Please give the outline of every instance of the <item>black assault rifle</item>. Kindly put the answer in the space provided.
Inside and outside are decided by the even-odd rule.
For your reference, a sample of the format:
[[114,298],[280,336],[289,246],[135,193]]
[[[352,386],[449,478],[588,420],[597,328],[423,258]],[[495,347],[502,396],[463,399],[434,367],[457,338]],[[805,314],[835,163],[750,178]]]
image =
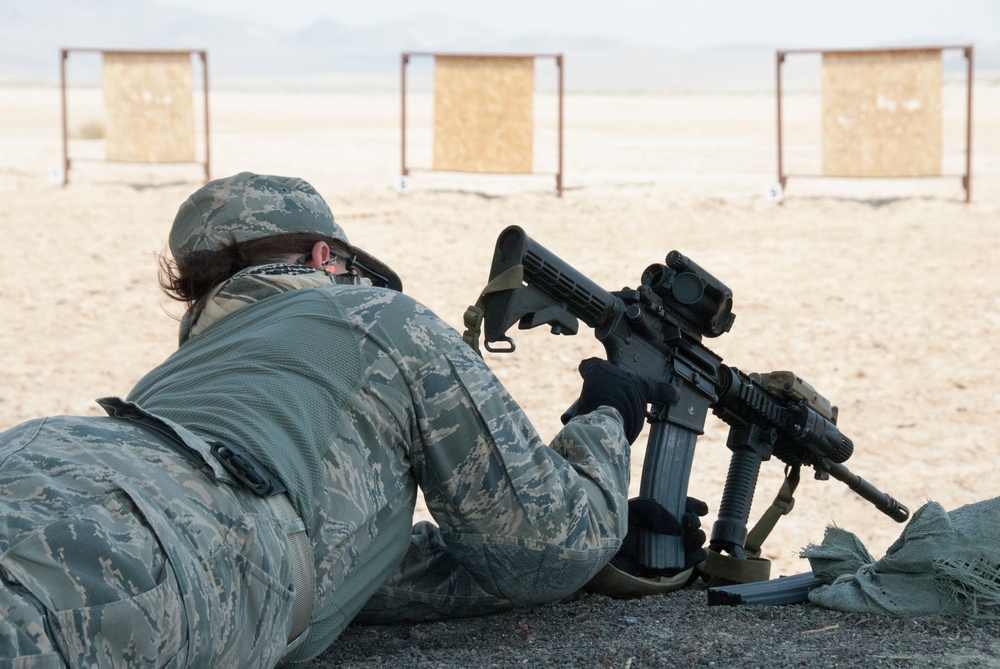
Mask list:
[[[800,465],[811,466],[820,480],[833,476],[899,523],[909,519],[908,509],[842,465],[853,453],[853,442],[836,428],[837,409],[793,373],[747,374],[722,363],[722,359],[702,344],[702,337],[716,337],[730,330],[734,319],[731,290],[678,251],[670,251],[663,264],[652,264],[642,273],[640,287],[609,293],[529,237],[520,227],[510,226],[498,236],[490,273],[490,282],[480,299],[485,349],[493,353],[510,353],[516,345],[506,332],[516,322],[521,330],[548,324],[554,334],[575,334],[582,320],[605,347],[608,360],[637,374],[653,388],[647,419],[651,424],[639,493],[657,500],[679,519],[683,515],[696,440],[703,430],[708,408],[729,426],[728,443],[732,456],[717,519],[711,531],[709,552],[735,560],[747,559],[744,549],[750,508],[761,462],[775,456],[797,475]],[[645,532],[640,538],[640,563],[650,570],[680,570],[685,562],[681,538]],[[759,577],[727,581],[763,580]]]

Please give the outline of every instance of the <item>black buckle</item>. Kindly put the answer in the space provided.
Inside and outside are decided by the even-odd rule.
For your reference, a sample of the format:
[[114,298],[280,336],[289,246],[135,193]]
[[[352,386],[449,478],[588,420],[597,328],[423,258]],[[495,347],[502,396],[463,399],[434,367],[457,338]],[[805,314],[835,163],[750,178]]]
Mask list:
[[278,479],[274,476],[250,454],[240,451],[233,447],[219,442],[211,442],[211,449],[212,453],[225,469],[252,492],[262,497],[269,497],[287,492],[285,488]]

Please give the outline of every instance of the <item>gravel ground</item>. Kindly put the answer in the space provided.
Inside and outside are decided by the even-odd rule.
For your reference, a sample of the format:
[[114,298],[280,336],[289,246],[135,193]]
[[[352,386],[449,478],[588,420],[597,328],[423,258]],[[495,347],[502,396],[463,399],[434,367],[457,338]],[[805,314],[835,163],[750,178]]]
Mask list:
[[518,667],[582,667],[640,669],[651,667],[730,667],[751,668],[808,667],[812,669],[851,667],[936,668],[949,667],[1000,668],[1000,621],[980,621],[938,616],[900,619],[870,614],[842,613],[807,604],[780,606],[708,606],[707,588],[701,583],[668,595],[625,601],[587,594],[567,603],[535,607],[488,617],[403,626],[350,626],[329,651],[313,662],[314,669],[383,667],[504,669]]

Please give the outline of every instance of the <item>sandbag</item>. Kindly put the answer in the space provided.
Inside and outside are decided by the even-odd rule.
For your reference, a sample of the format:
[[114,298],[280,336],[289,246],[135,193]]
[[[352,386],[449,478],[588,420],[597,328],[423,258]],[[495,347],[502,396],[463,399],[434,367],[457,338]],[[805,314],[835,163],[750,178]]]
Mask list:
[[809,560],[814,574],[826,583],[808,593],[810,602],[831,609],[853,612],[866,612],[900,616],[951,614],[980,619],[1000,619],[1000,497],[946,511],[938,503],[930,501],[913,514],[900,536],[879,560],[875,561],[858,538],[851,533],[833,526],[827,528],[822,544],[806,546],[799,555]]

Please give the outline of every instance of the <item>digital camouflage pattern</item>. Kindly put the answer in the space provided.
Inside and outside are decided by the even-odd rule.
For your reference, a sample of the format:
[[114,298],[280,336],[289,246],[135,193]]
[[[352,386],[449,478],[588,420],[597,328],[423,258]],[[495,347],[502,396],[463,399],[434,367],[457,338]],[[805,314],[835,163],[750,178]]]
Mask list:
[[242,242],[285,234],[308,233],[340,241],[351,250],[363,264],[389,279],[389,288],[402,291],[401,280],[393,270],[370,254],[350,244],[345,231],[335,220],[332,211],[316,189],[302,178],[265,175],[243,172],[232,176],[211,181],[193,193],[179,208],[169,236],[169,247],[175,260],[181,260],[194,251],[216,251],[234,242]]
[[[132,524],[154,527],[158,534],[121,560],[136,565],[159,552],[176,575],[177,591],[161,596],[164,601],[193,597],[188,587],[205,587],[206,600],[236,601],[248,587],[238,576],[265,571],[279,584],[288,585],[283,533],[261,519],[270,518],[258,499],[225,485],[212,486],[204,455],[181,456],[163,446],[187,440],[160,436],[145,425],[182,425],[197,439],[237,444],[260,460],[282,481],[309,534],[314,551],[316,575],[312,623],[304,641],[285,658],[291,664],[306,663],[325,649],[368,602],[363,619],[386,621],[484,613],[515,605],[557,600],[578,590],[615,554],[626,531],[629,451],[618,414],[608,407],[574,419],[547,446],[487,366],[452,329],[421,304],[397,292],[360,285],[339,285],[331,274],[298,266],[276,265],[245,270],[218,289],[193,319],[178,351],[138,382],[125,403],[106,406],[133,407],[130,420],[72,419],[46,440],[29,439],[30,424],[3,435],[3,450],[31,460],[15,478],[44,477],[55,468],[62,476],[29,487],[61,500],[64,474],[74,500],[40,507],[38,523],[67,523],[67,516],[120,488],[142,514]],[[264,605],[229,616],[225,608],[185,605],[182,623],[160,599],[148,605],[128,599],[135,629],[171,630],[175,637],[156,643],[182,649],[176,666],[273,666],[283,650],[291,601],[275,595]],[[253,567],[197,581],[189,574],[227,542],[238,543],[226,528],[247,517],[256,521]],[[145,455],[131,468],[87,468],[86,461],[56,464],[53,447],[35,457],[34,446],[52,440],[61,443],[75,442],[127,461],[155,442],[166,455]],[[85,616],[73,619],[73,633],[87,649],[58,652],[101,654],[114,666],[133,666],[116,642],[93,648],[93,627]],[[36,629],[35,648],[46,651],[39,602],[47,595],[37,579],[40,595],[25,596],[22,608],[6,610],[5,619],[36,617],[16,630]],[[425,523],[410,528],[418,484],[439,527]],[[64,581],[74,597],[86,599],[92,587],[104,593],[111,570],[89,583]],[[114,480],[103,487],[73,491],[82,475]],[[170,583],[163,567],[134,582]],[[27,587],[11,581],[3,601]],[[242,515],[215,509],[243,505]],[[275,620],[247,619],[253,611]],[[4,469],[1,484],[12,480]]]
[[209,469],[186,455],[170,438],[127,421],[88,417],[56,417],[30,421],[0,435],[0,667],[268,667],[276,665],[285,649],[292,596],[284,584],[289,581],[284,538],[265,502],[240,488],[218,483]]

